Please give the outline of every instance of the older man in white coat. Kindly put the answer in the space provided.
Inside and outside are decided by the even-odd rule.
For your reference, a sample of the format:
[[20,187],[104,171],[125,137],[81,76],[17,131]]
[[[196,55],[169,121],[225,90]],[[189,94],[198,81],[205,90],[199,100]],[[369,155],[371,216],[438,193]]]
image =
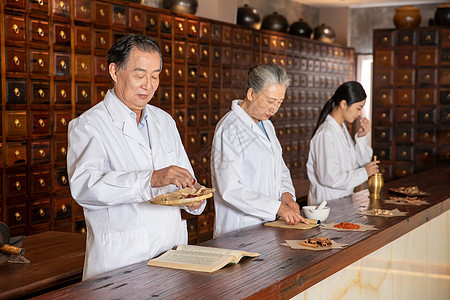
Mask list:
[[[114,88],[109,90],[103,101],[70,122],[68,135],[69,143],[67,162],[72,196],[83,207],[87,228],[87,241],[83,280],[120,267],[147,260],[179,244],[187,244],[187,230],[185,221],[181,219],[180,208],[154,205],[149,202],[155,196],[173,191],[178,187],[193,186],[194,174],[176,128],[175,123],[169,114],[153,106],[147,104],[151,99],[159,84],[159,76],[162,66],[161,54],[157,45],[148,36],[132,34],[124,37],[111,47],[108,53],[109,73],[114,82]],[[197,215],[203,211],[205,202],[184,208],[189,212]]]

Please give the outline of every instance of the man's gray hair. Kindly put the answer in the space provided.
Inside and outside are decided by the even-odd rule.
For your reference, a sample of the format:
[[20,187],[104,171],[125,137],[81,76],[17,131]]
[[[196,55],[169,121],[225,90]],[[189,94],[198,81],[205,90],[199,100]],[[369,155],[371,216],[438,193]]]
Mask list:
[[290,79],[289,79],[285,69],[282,67],[272,63],[266,64],[261,64],[251,68],[248,73],[244,86],[244,90],[245,94],[248,92],[249,88],[253,89],[255,93],[259,93],[264,90],[267,85],[277,84],[281,84],[287,87],[291,86],[290,85]]

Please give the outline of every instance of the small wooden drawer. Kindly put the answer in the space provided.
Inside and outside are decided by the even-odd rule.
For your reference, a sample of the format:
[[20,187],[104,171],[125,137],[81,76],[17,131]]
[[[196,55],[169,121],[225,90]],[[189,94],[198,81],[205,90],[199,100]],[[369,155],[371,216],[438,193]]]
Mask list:
[[185,35],[187,30],[186,29],[187,27],[185,18],[175,17],[174,24],[174,33],[179,36],[181,36]]
[[92,56],[88,55],[77,54],[76,56],[75,54],[75,63],[76,67],[75,69],[76,73],[75,74],[76,76],[87,77],[91,76],[91,57]]
[[212,41],[217,42],[221,42],[222,40],[222,28],[221,24],[216,23],[212,23],[211,26],[211,37]]
[[105,26],[109,25],[110,11],[109,4],[107,3],[102,2],[98,1],[94,1],[94,13],[93,15],[94,19],[94,23],[98,24],[99,25],[105,25]]
[[440,71],[439,81],[441,85],[450,85],[450,68],[441,68]]
[[417,127],[417,141],[420,143],[434,143],[436,140],[436,128],[432,125],[421,125]]
[[[418,71],[417,80],[417,84],[420,85],[437,85],[437,70],[435,69],[419,69]],[[449,82],[450,84],[450,79]]]
[[53,186],[53,191],[56,192],[67,190],[68,192],[69,188],[69,179],[67,174],[67,170],[66,168],[62,168],[60,169],[55,169],[54,179]]
[[160,32],[162,33],[171,34],[172,32],[172,18],[170,15],[160,14],[159,13],[160,25]]
[[22,165],[27,163],[27,146],[26,142],[8,142],[6,146],[7,157],[6,160],[6,166],[9,167],[18,165]]
[[[377,87],[388,87],[392,86],[394,82],[393,71],[391,70],[376,70],[374,73],[374,85]],[[328,84],[329,87],[332,84]]]
[[187,227],[188,231],[189,239],[194,238],[194,240],[197,236],[197,218],[190,218],[188,219],[187,220]]
[[89,22],[91,18],[91,1],[89,0],[74,0],[74,14],[75,20]]
[[399,161],[412,161],[414,157],[414,153],[413,148],[412,146],[403,146],[397,145],[396,148],[396,160]]
[[192,151],[200,149],[200,142],[201,138],[199,133],[195,132],[191,133],[188,133],[187,140],[185,144],[187,151]]
[[188,65],[188,69],[187,78],[188,82],[191,83],[198,84],[198,69],[197,65]]
[[197,109],[188,109],[188,117],[187,126],[190,127],[194,127],[198,126],[198,113]]
[[222,87],[228,87],[230,86],[232,81],[231,74],[231,70],[228,68],[222,68]]
[[108,91],[111,87],[110,85],[106,84],[102,84],[96,83],[95,86],[95,102],[92,104],[96,104],[98,103],[104,99]]
[[33,13],[36,12],[43,12],[47,14],[48,14],[49,10],[49,0],[31,0],[30,2],[31,10]]
[[70,18],[70,1],[68,0],[54,0],[53,3],[53,14],[59,16],[63,17]]
[[407,47],[402,47],[404,48],[399,47],[397,53],[397,66],[402,67],[413,66],[416,62],[416,57],[415,59],[416,53],[415,48]]
[[227,64],[227,65],[231,64],[232,58],[233,57],[232,54],[231,49],[227,47],[222,47],[222,64]]
[[37,82],[32,82],[32,93],[31,104],[50,104],[50,90],[49,83]]
[[440,104],[442,104],[446,105],[450,104],[450,89],[443,89],[443,87],[440,91],[439,96],[440,94]]
[[49,72],[49,56],[48,52],[35,51],[31,51],[31,69],[30,71],[35,74],[39,73],[43,73],[48,74]]
[[26,80],[15,80],[8,79],[6,80],[7,96],[6,102],[9,106],[9,104],[26,104],[27,102],[27,84]]
[[436,159],[435,149],[431,147],[424,147],[418,146],[414,148],[415,152],[415,157],[414,162],[418,165],[430,164],[434,164]]
[[395,36],[393,31],[383,30],[375,30],[374,33],[374,44],[377,49],[380,48],[386,48],[390,49],[394,47],[393,46],[395,42]]
[[181,109],[177,109],[176,108],[174,117],[177,127],[180,128],[184,128],[186,125],[186,114],[185,110]]
[[197,89],[191,87],[187,89],[187,100],[188,105],[193,105],[197,104]]
[[450,29],[446,28],[441,28],[441,44],[442,48],[446,48],[450,47]]
[[232,52],[232,60],[233,66],[238,66],[240,67],[242,63],[243,56],[242,54],[242,50],[240,49],[233,49]]
[[221,78],[220,73],[221,75],[220,68],[218,67],[212,67],[211,69],[212,76],[211,80],[212,84],[214,87],[218,87],[220,86]]
[[159,89],[159,102],[162,107],[171,107],[172,103],[172,90],[170,86],[161,86]]
[[91,46],[91,36],[90,32],[91,32],[89,27],[75,26],[75,50],[82,49],[90,50]]
[[143,13],[145,12],[141,9],[133,8],[129,7],[128,10],[129,15],[128,20],[128,28],[134,30],[138,31],[142,31],[144,24],[144,18]]
[[404,164],[400,164],[394,165],[393,169],[393,173],[395,178],[400,178],[408,176],[412,174],[413,174],[414,170],[412,163],[408,163]]
[[54,133],[56,133],[67,134],[68,126],[68,124],[71,119],[71,112],[69,111],[55,111],[54,113],[55,115],[55,119],[54,117],[55,122]]
[[175,41],[175,58],[180,59],[184,59],[186,56],[186,45],[184,41]]
[[171,84],[172,80],[172,70],[171,72],[172,67],[171,64],[167,63],[164,63],[160,75],[160,82],[163,83]]
[[436,112],[434,108],[430,108],[428,109],[419,109],[418,112],[418,122],[422,124],[425,123],[431,123],[435,124],[436,122]]
[[51,130],[50,113],[45,111],[36,111],[34,110],[30,113],[32,113],[32,134],[51,134]]
[[70,76],[71,74],[71,70],[70,66],[71,62],[71,58],[69,53],[54,53],[54,67],[55,71],[54,75],[66,76]]
[[109,74],[107,61],[107,57],[97,56],[95,56],[95,76],[102,77],[108,77]]
[[441,107],[440,112],[440,123],[443,124],[449,124],[450,122],[450,108],[448,107]]
[[375,57],[376,65],[380,67],[393,67],[394,65],[394,52],[389,50],[381,50],[375,52]]
[[450,144],[450,129],[446,129],[442,128],[439,131],[438,140],[438,144],[442,145],[443,144]]
[[[221,92],[220,94],[220,89],[216,88],[215,88],[211,90],[211,107],[215,108],[220,106],[220,102],[221,98],[220,99]],[[207,103],[209,102],[205,102],[205,104]]]
[[51,201],[48,199],[43,200],[33,201],[31,205],[31,223],[33,224],[37,224],[50,221],[51,219]]
[[415,70],[411,69],[400,69],[396,71],[396,81],[397,85],[403,85],[401,86],[409,85],[413,85],[415,82]]
[[211,126],[216,126],[220,119],[220,114],[219,109],[213,109],[211,112]]
[[196,63],[198,62],[198,58],[199,48],[198,44],[194,43],[188,43],[187,56],[189,64],[190,63]]
[[24,173],[15,173],[13,174],[7,174],[7,196],[10,197],[22,196],[26,195],[27,191],[27,175]]
[[68,196],[61,196],[54,199],[55,204],[54,208],[55,216],[54,214],[55,219],[61,219],[70,218],[72,215],[72,199]]
[[71,104],[71,84],[66,82],[55,82],[55,90],[54,103],[57,104]]
[[[171,58],[172,54],[172,41],[168,39],[161,39],[161,52],[163,57]],[[177,41],[176,44],[177,46]],[[179,51],[178,52],[179,54]]]
[[48,141],[33,141],[31,147],[31,156],[32,164],[34,164],[49,163],[51,159],[51,151],[50,142]]
[[436,105],[437,100],[436,93],[437,95],[436,89],[432,88],[418,88],[417,91],[417,104],[420,106],[432,106]]
[[207,22],[200,22],[200,30],[199,35],[200,39],[210,40],[211,36],[211,24]]
[[410,126],[396,126],[394,129],[394,138],[396,143],[413,143],[414,141],[414,128]]
[[58,45],[61,45],[70,46],[71,42],[71,30],[70,25],[66,24],[55,23],[54,26],[54,43]]
[[9,137],[27,136],[27,112],[25,111],[6,111],[6,135]]
[[5,15],[5,42],[7,43],[10,41],[25,41],[25,19],[23,18],[19,18],[7,15]]
[[61,162],[65,162],[67,158],[67,155],[68,143],[66,139],[64,140],[58,140],[54,141],[55,160],[56,161]]
[[389,181],[392,180],[393,176],[393,166],[390,164],[388,164],[381,162],[379,166],[380,171],[382,174],[385,181]]
[[213,46],[212,49],[212,64],[215,65],[219,65],[221,61],[221,51],[220,47],[216,46]]
[[188,36],[193,37],[198,37],[199,33],[199,26],[197,21],[193,20],[188,20],[188,32],[187,30]]
[[22,50],[15,48],[10,48],[6,49],[6,71],[9,72],[19,72],[24,73],[27,71],[27,67],[26,54],[24,50]]
[[373,119],[374,125],[388,126],[392,126],[392,122],[393,118],[392,111],[389,109],[375,109],[373,113]]
[[146,31],[155,32],[157,32],[158,28],[158,14],[154,12],[146,12]]
[[49,39],[49,27],[48,22],[37,20],[31,20],[30,33],[29,38],[30,36],[30,41],[35,42],[43,42],[48,43]]
[[388,127],[375,127],[374,132],[375,136],[374,134],[375,141],[380,142],[390,142],[392,139],[392,128]]
[[392,160],[392,154],[391,147],[389,146],[385,146],[379,145],[374,148],[374,155],[376,155],[379,160],[384,161],[388,160]]
[[208,86],[210,77],[210,71],[208,66],[200,65],[199,68],[199,75],[198,73],[199,80],[199,84],[202,86]]
[[374,92],[374,100],[375,104],[377,107],[381,106],[385,107],[384,106],[390,107],[391,106],[393,102],[392,99],[393,99],[392,95],[393,91],[390,89],[376,89]]
[[127,8],[126,6],[118,5],[112,5],[112,26],[121,26],[126,27],[127,23]]
[[438,52],[437,48],[432,47],[434,48],[422,48],[418,50],[417,63],[418,66],[436,66],[438,61]]
[[199,216],[198,217],[198,235],[212,233],[214,226],[214,214],[212,213],[208,213],[207,215],[203,214]]
[[27,223],[27,211],[26,204],[17,204],[19,205],[15,205],[7,206],[7,223],[9,227],[13,227],[17,226],[24,225]]
[[439,43],[439,35],[437,30],[423,30],[419,32],[419,44],[422,45],[438,45]]
[[36,171],[31,174],[32,177],[31,182],[32,182],[31,191],[32,195],[35,195],[45,193],[49,193],[51,190],[51,178],[50,171]]
[[186,73],[184,64],[175,64],[174,77],[174,83],[177,85],[184,85],[184,82],[186,78]]
[[97,49],[108,50],[109,48],[109,34],[107,30],[96,30],[95,33],[95,48]]
[[397,89],[396,91],[396,95],[395,104],[399,106],[409,106],[414,105],[415,101],[414,96],[414,90],[410,89]]
[[395,111],[395,121],[398,123],[413,123],[414,121],[414,110],[411,108],[397,108]]
[[398,44],[399,46],[408,45],[415,45],[416,35],[415,31],[407,29],[403,29],[405,30],[399,30],[398,33],[398,40],[397,38]]
[[185,98],[184,87],[176,87],[174,91],[174,101],[175,105],[183,105],[184,107],[185,102]]
[[[200,89],[199,87],[198,100],[199,104],[203,104],[208,105],[209,103],[209,89],[205,87],[201,87]],[[215,96],[216,98],[216,95]]]
[[24,10],[25,8],[25,0],[8,0],[4,1],[5,5],[5,9],[11,9]]
[[90,83],[76,83],[76,104],[79,105],[91,105],[92,100],[91,85]]
[[[87,233],[86,229],[86,225],[85,220],[77,220],[75,223],[75,231],[76,233],[85,234]],[[81,216],[85,216],[83,214],[82,207],[81,210]],[[76,203],[75,201],[74,203]]]

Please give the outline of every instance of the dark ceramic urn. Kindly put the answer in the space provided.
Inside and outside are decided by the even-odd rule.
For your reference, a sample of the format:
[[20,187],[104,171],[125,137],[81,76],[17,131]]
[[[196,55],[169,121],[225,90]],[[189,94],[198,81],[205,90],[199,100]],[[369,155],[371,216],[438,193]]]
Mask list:
[[292,23],[289,29],[289,34],[296,35],[302,37],[304,37],[310,39],[312,33],[312,29],[310,25],[305,21],[304,21],[301,19],[299,19],[299,21]]
[[246,5],[245,3],[243,7],[239,7],[237,13],[237,24],[243,25],[247,28],[259,30],[261,27],[262,20],[261,16],[256,9],[251,7],[247,4]]
[[197,10],[198,5],[198,1],[196,0],[163,0],[162,2],[163,8],[182,13],[191,14],[195,14]]
[[328,43],[333,43],[335,40],[335,34],[334,30],[330,27],[324,24],[320,24],[322,25],[315,27],[314,32],[314,40],[319,40]]
[[261,28],[264,29],[282,32],[286,34],[289,25],[287,20],[284,16],[279,14],[275,11],[274,13],[265,17],[264,17]]
[[437,7],[434,18],[435,19],[435,23],[440,26],[450,26],[450,3],[446,3]]

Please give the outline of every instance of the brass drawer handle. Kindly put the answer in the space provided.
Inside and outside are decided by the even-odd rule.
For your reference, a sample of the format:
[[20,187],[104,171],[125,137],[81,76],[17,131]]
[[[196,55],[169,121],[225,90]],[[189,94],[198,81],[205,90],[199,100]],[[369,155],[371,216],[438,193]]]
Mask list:
[[100,41],[101,45],[105,45],[106,43],[106,41],[104,37],[100,37]]
[[402,98],[404,99],[408,99],[409,98],[408,94],[403,94]]
[[205,221],[202,223],[204,224],[202,225],[206,227],[208,225],[207,221]]
[[20,61],[18,57],[19,56],[14,56],[13,59],[15,65],[19,66],[20,65]]
[[134,18],[135,22],[140,22],[140,19],[138,15],[135,15]]
[[202,97],[203,99],[207,100],[208,96],[207,93],[203,92],[205,93],[202,93]]
[[407,152],[406,151],[402,151],[401,155],[402,157],[406,157],[407,156]]
[[60,1],[59,5],[61,9],[65,9],[65,3],[62,1]]
[[385,138],[387,134],[385,133],[387,132],[381,132],[381,137],[384,138]]
[[425,58],[426,60],[430,60],[431,59],[431,55],[429,54],[427,54]]
[[405,81],[407,81],[409,78],[409,76],[407,75],[405,75],[401,78]]
[[14,153],[14,154],[16,158],[17,159],[18,159],[22,156],[21,155],[19,150],[16,150]]
[[178,23],[178,27],[180,31],[181,31],[185,30],[183,28],[183,24],[182,23]]
[[403,138],[407,137],[409,135],[405,132],[403,132],[402,135]]
[[40,127],[43,127],[41,128],[45,127],[45,122],[41,117],[38,121]]
[[61,60],[60,64],[63,69],[66,69],[67,67],[67,65],[64,60]]
[[15,119],[14,123],[15,127],[17,127],[18,128],[22,126],[22,124],[21,124],[19,119]]
[[39,58],[38,61],[38,65],[41,67],[43,67],[45,63],[44,62],[42,58]]
[[104,64],[100,64],[100,68],[104,73],[106,70],[106,68]]
[[81,40],[84,42],[86,42],[87,38],[86,38],[85,34],[81,34]]
[[195,101],[196,97],[195,93],[191,93],[190,96],[193,101],[194,99]]
[[169,77],[170,75],[170,70],[167,68],[166,67],[164,71],[166,76]]
[[193,121],[197,120],[196,119],[195,115],[190,115],[190,119]]
[[191,165],[195,165],[195,160],[193,159],[190,160]]
[[180,101],[181,100],[183,99],[183,95],[180,91],[177,95],[177,97]]
[[427,112],[424,116],[424,119],[428,120],[430,117],[430,116]]
[[183,49],[180,45],[178,48],[178,52],[181,54],[183,54]]
[[38,31],[38,35],[42,37],[44,36],[44,32],[42,28],[39,27],[37,31]]
[[67,154],[66,149],[65,147],[61,147],[60,151],[63,156],[66,156],[66,152]]
[[425,94],[424,98],[425,100],[429,100],[431,98],[430,94],[426,93],[428,94]]
[[123,20],[124,16],[120,11],[119,13],[118,11],[117,16],[119,19],[119,20]]
[[207,121],[208,118],[206,114],[203,114],[202,117],[203,120],[206,121]]
[[208,77],[208,76],[207,72],[203,72],[203,76],[206,80]]
[[214,72],[214,76],[217,80],[219,77],[219,73],[218,72]]
[[43,178],[40,178],[39,181],[40,186],[43,187],[45,186],[45,182]]
[[402,116],[403,119],[407,119],[408,118],[408,114],[404,113]]
[[381,119],[385,119],[387,117],[386,113],[382,113],[381,115]]
[[430,74],[426,74],[425,77],[426,80],[429,80],[431,78]]
[[150,24],[151,26],[155,26],[156,24],[156,22],[154,18],[150,18],[149,22],[150,20]]
[[67,212],[67,208],[65,204],[62,204],[61,207],[61,212],[66,213]]
[[429,137],[429,133],[427,132],[425,132],[424,135],[425,138]]
[[87,98],[88,97],[88,93],[83,89],[81,93],[82,95],[82,97]]
[[385,75],[383,75],[381,79],[383,80],[381,81],[386,81],[387,80],[387,76]]
[[102,9],[101,8],[99,12],[102,17],[106,16],[105,15],[105,11]]
[[427,157],[429,156],[429,153],[428,152],[424,152],[424,156]]
[[207,162],[207,159],[204,155],[202,158],[202,162],[205,163]]
[[42,158],[46,156],[46,154],[44,150],[43,149],[39,149],[39,153]]
[[380,154],[381,157],[385,157],[386,154],[385,151],[381,151]]
[[404,36],[403,39],[404,42],[409,42],[409,36]]
[[17,213],[16,211],[15,216],[16,221],[21,221],[22,217],[20,213],[18,211]]
[[428,41],[432,40],[431,39],[431,35],[428,35],[424,38]]
[[39,211],[39,215],[40,217],[44,217],[45,216],[45,212],[43,208],[40,208]]
[[192,25],[191,27],[191,31],[194,33],[198,32],[197,31],[197,29],[195,25]]
[[67,94],[65,90],[63,88],[60,92],[61,96],[64,98],[68,97],[67,96]]
[[409,60],[409,56],[407,55],[406,54],[403,58],[404,61],[408,61]]
[[60,32],[60,36],[64,41],[67,37],[67,36],[63,30],[61,30]]
[[192,138],[190,140],[191,144],[195,144],[195,142],[196,142],[194,137],[190,137]]
[[18,88],[14,88],[14,94],[16,97],[20,97],[21,94],[19,89]]
[[61,120],[60,121],[63,126],[66,126],[67,122],[66,122],[65,118],[61,118]]
[[19,181],[16,181],[15,183],[15,187],[17,191],[21,190],[21,185]]
[[80,10],[82,13],[86,13],[87,9],[82,5],[81,4]]
[[67,178],[63,175],[61,178],[61,183],[64,185],[68,184],[67,183]]
[[203,33],[206,35],[208,33],[208,29],[206,28],[207,27],[203,28]]
[[44,4],[44,1],[42,0],[38,0],[37,3],[41,6],[45,5]]
[[170,49],[169,45],[166,44],[164,47],[164,49],[166,52],[167,53],[171,52],[170,51]]
[[20,30],[17,24],[14,24],[12,28],[13,28],[13,31],[17,34],[18,34]]
[[101,91],[100,93],[101,97],[104,97],[106,95],[105,91]]
[[406,170],[402,170],[401,173],[402,176],[404,176],[408,173],[407,172]]
[[87,70],[87,68],[88,68],[86,63],[85,62],[81,62],[81,66],[82,70]]
[[164,98],[168,100],[169,98],[169,93],[167,92],[164,93]]
[[164,21],[164,25],[166,29],[169,29],[170,27],[170,23],[168,21]]
[[190,50],[193,55],[195,55],[196,51],[196,50],[193,46]]
[[190,73],[191,77],[195,78],[196,76],[196,72],[193,70],[191,70]]
[[42,98],[46,97],[45,96],[45,93],[43,89],[39,89],[38,92],[39,96]]
[[179,114],[178,119],[182,124],[184,121],[184,119],[182,115],[180,115]]

